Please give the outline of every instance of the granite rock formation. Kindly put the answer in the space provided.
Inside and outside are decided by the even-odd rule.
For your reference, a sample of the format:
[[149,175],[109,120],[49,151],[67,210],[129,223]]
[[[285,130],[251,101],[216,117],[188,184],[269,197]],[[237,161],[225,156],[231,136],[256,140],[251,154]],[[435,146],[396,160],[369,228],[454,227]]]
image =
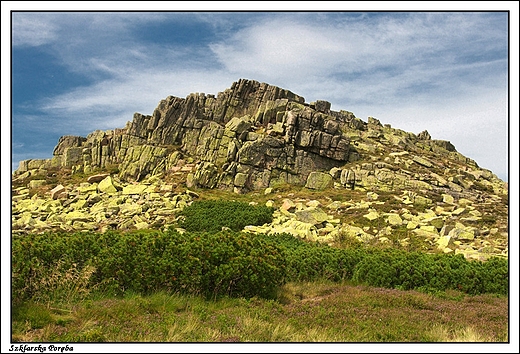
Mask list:
[[476,162],[460,154],[449,141],[432,139],[427,130],[416,134],[393,128],[372,117],[366,122],[347,111],[331,111],[329,102],[320,100],[306,104],[304,98],[284,89],[255,81],[241,79],[219,95],[197,93],[181,98],[170,96],[162,100],[151,115],[135,113],[133,119],[125,128],[106,131],[94,131],[86,137],[67,136],[61,137],[50,160],[22,160],[15,177],[34,169],[70,168],[74,172],[92,173],[112,165],[118,165],[119,177],[124,181],[139,181],[148,176],[155,176],[176,171],[180,162],[191,161],[196,163],[193,173],[188,176],[189,187],[219,188],[242,192],[286,183],[320,189],[326,187],[328,178],[315,172],[331,174],[330,185],[351,188],[359,187],[384,189],[409,188],[443,188],[458,193],[469,189],[492,190],[497,193],[505,193],[504,184],[491,171],[479,168]]

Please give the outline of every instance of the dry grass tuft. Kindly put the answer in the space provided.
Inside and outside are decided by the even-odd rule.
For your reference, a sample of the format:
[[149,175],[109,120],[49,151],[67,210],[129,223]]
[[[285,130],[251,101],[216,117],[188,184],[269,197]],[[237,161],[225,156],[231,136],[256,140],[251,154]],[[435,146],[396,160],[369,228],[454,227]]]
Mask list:
[[[478,343],[483,343],[496,342],[496,338],[491,335],[480,332],[471,327],[466,327],[461,329],[455,330],[449,330],[446,326],[440,325],[434,325],[430,332],[434,342],[455,342]],[[503,341],[507,341],[506,337]]]

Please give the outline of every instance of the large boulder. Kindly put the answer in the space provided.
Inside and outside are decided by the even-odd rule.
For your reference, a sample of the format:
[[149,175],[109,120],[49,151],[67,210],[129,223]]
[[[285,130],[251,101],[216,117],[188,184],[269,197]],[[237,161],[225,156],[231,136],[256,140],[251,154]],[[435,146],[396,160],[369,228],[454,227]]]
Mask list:
[[90,183],[97,183],[101,181],[106,178],[106,177],[110,175],[109,173],[100,173],[102,174],[98,174],[90,176],[87,178],[87,182]]
[[296,219],[299,221],[310,224],[315,225],[321,224],[329,219],[328,215],[321,209],[314,207],[295,211]]
[[100,182],[99,183],[97,188],[100,193],[105,193],[112,194],[117,192],[117,189],[111,176],[107,176]]
[[310,189],[319,190],[323,190],[329,187],[332,183],[332,177],[329,173],[319,172],[312,172],[307,176],[307,181],[305,187]]
[[53,199],[57,199],[61,198],[66,197],[66,190],[64,186],[60,184],[52,189],[50,192],[52,200]]
[[65,154],[66,150],[70,148],[77,148],[81,147],[83,143],[87,141],[88,140],[84,137],[66,135],[68,136],[63,136],[59,139],[58,143],[54,149],[53,154],[54,155],[56,156]]

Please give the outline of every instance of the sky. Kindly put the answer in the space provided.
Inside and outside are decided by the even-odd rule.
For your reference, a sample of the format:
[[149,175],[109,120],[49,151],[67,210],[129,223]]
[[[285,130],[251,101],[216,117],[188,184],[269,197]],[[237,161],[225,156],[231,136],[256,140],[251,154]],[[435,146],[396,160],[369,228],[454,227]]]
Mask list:
[[136,112],[150,115],[161,99],[170,95],[184,97],[193,92],[217,94],[242,77],[285,88],[304,97],[309,102],[321,99],[331,102],[333,110],[347,110],[366,121],[370,115],[393,127],[415,133],[427,130],[433,139],[450,140],[459,152],[506,180],[508,175],[508,12],[503,12],[251,12],[15,12],[11,13],[12,87],[12,149],[11,170],[16,170],[21,159],[50,158],[59,138],[64,135],[87,136],[91,131],[123,128]]
[[[434,139],[449,140],[458,151],[510,183],[512,198],[517,195],[518,99],[508,102],[508,97],[518,97],[518,2],[332,2],[255,2],[221,5],[226,2],[24,2],[2,1],[2,187],[11,184],[4,171],[17,169],[20,160],[51,157],[59,138],[65,135],[85,136],[96,130],[123,128],[136,112],[151,115],[159,101],[170,95],[184,97],[193,92],[217,94],[241,78],[255,80],[284,88],[304,97],[306,101],[328,100],[335,111],[347,110],[366,121],[370,115],[395,128],[415,133],[427,130]],[[9,269],[5,256],[1,268]],[[424,348],[410,347],[413,352],[421,352]],[[144,9],[158,12],[128,12]],[[513,237],[510,248],[518,247]],[[52,10],[72,10],[67,12],[47,12]],[[511,213],[518,209],[513,202]]]

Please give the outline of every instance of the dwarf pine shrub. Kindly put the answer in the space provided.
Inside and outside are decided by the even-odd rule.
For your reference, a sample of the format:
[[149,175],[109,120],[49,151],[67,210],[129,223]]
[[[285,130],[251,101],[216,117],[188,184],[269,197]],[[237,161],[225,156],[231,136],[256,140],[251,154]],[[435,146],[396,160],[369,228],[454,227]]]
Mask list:
[[127,291],[146,293],[162,291],[197,294],[213,297],[224,295],[236,297],[272,297],[279,286],[287,282],[326,281],[352,281],[378,287],[435,292],[453,289],[472,295],[486,293],[508,295],[509,275],[507,259],[493,258],[485,262],[467,260],[461,255],[430,254],[392,249],[354,248],[340,249],[317,243],[306,242],[288,234],[260,235],[232,231],[179,233],[172,228],[166,231],[144,230],[125,233],[112,231],[104,233],[51,233],[39,235],[12,236],[12,293],[15,300],[42,298],[42,291],[57,297],[62,292],[84,295],[94,288],[121,294]]
[[218,232],[227,227],[233,231],[239,231],[248,225],[261,225],[271,222],[274,208],[263,205],[254,206],[244,202],[221,200],[205,200],[194,202],[183,210],[180,215],[180,226],[190,232]]
[[253,235],[228,231],[215,233],[179,233],[174,230],[162,231],[141,231],[126,233],[108,232],[103,234],[87,233],[37,235],[13,238],[12,271],[12,284],[13,298],[37,298],[39,293],[56,291],[53,285],[58,283],[48,281],[49,273],[55,274],[57,269],[67,270],[73,267],[95,269],[83,287],[105,287],[120,294],[129,291],[148,293],[162,290],[205,295],[211,297],[223,295],[245,297],[269,297],[274,295],[276,288],[281,285],[285,276],[285,264],[283,251],[273,240],[265,239],[259,235]]

